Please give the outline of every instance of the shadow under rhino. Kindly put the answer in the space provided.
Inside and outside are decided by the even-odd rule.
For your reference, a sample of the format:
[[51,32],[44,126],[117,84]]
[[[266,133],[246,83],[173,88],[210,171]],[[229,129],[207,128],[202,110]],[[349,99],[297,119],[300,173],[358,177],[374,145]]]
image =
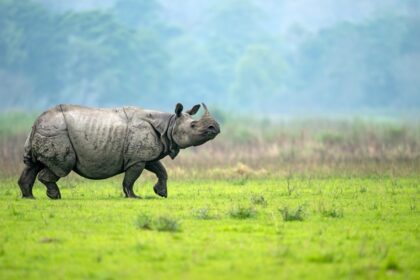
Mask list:
[[199,111],[200,105],[196,105],[184,113],[182,104],[178,103],[175,109],[175,113],[168,113],[131,107],[126,107],[111,109],[101,109],[72,105],[59,105],[41,114],[35,122],[24,146],[24,159],[25,167],[18,181],[23,198],[34,198],[32,190],[36,176],[47,187],[47,196],[53,199],[61,199],[61,193],[56,183],[61,178],[67,176],[72,170],[85,178],[96,179],[105,179],[125,172],[122,185],[125,196],[131,198],[139,197],[133,192],[133,185],[144,169],[156,174],[158,180],[154,187],[155,194],[167,198],[167,172],[160,160],[169,155],[173,160],[181,149],[200,145],[215,138],[220,132],[220,127],[217,121],[212,117],[204,103],[202,104],[205,111],[202,117],[198,120],[191,118]]

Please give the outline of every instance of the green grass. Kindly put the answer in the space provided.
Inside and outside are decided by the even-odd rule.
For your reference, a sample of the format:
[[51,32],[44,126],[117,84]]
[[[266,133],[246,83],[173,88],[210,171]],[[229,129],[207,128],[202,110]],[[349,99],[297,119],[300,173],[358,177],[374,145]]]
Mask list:
[[[46,198],[44,188],[37,183],[34,190],[37,200],[21,200],[15,182],[8,180],[0,180],[0,279],[195,279],[238,279],[367,278],[374,279],[383,278],[420,279],[420,214],[417,206],[419,195],[419,178],[329,178],[321,179],[306,178],[249,180],[239,183],[235,181],[169,181],[169,199],[159,198],[153,194],[152,181],[140,180],[135,189],[144,199],[123,199],[119,179],[99,181],[64,179],[60,182],[63,200],[53,201]],[[290,221],[284,218],[284,208],[291,216],[303,214],[303,218]]]

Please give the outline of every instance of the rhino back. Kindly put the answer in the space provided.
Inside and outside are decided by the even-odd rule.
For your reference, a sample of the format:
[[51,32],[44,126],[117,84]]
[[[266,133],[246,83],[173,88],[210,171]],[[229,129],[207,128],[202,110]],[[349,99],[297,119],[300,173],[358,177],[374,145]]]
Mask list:
[[123,154],[127,132],[127,118],[123,109],[96,109],[77,106],[63,105],[62,107],[67,127],[70,140],[76,153],[77,159],[75,171],[86,177],[96,179],[107,178],[122,172],[124,163],[123,160]]

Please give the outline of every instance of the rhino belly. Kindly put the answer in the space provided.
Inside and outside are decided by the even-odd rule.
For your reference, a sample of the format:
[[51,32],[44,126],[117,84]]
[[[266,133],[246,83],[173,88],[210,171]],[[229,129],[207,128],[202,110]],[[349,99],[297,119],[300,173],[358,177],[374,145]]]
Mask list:
[[123,171],[123,153],[125,142],[127,127],[126,119],[122,112],[99,110],[86,111],[65,112],[66,119],[68,127],[70,139],[73,145],[77,158],[76,164],[74,171],[85,177],[93,179],[102,179],[111,177]]
[[74,170],[75,172],[84,177],[92,179],[103,179],[111,177],[120,173],[123,171],[122,164],[121,155],[112,156],[109,154],[102,154],[104,155],[85,156],[78,156]]

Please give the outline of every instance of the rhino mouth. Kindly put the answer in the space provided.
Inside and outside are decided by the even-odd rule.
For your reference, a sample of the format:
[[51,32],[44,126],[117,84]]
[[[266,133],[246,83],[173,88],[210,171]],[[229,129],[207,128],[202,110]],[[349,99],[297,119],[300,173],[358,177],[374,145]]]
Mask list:
[[211,140],[216,136],[208,137],[210,136],[206,136],[202,138],[196,142],[195,143],[193,146],[199,146],[205,143],[210,140]]
[[202,133],[200,139],[192,146],[198,146],[203,144],[210,140],[214,139],[219,133],[220,132],[216,132],[206,131]]
[[205,131],[201,134],[205,139],[206,141],[209,140],[213,139],[220,133],[216,131],[207,131],[209,130]]
[[213,137],[213,138],[218,134],[220,133],[220,129],[218,125],[211,125],[201,133],[203,134],[201,135],[208,136]]

